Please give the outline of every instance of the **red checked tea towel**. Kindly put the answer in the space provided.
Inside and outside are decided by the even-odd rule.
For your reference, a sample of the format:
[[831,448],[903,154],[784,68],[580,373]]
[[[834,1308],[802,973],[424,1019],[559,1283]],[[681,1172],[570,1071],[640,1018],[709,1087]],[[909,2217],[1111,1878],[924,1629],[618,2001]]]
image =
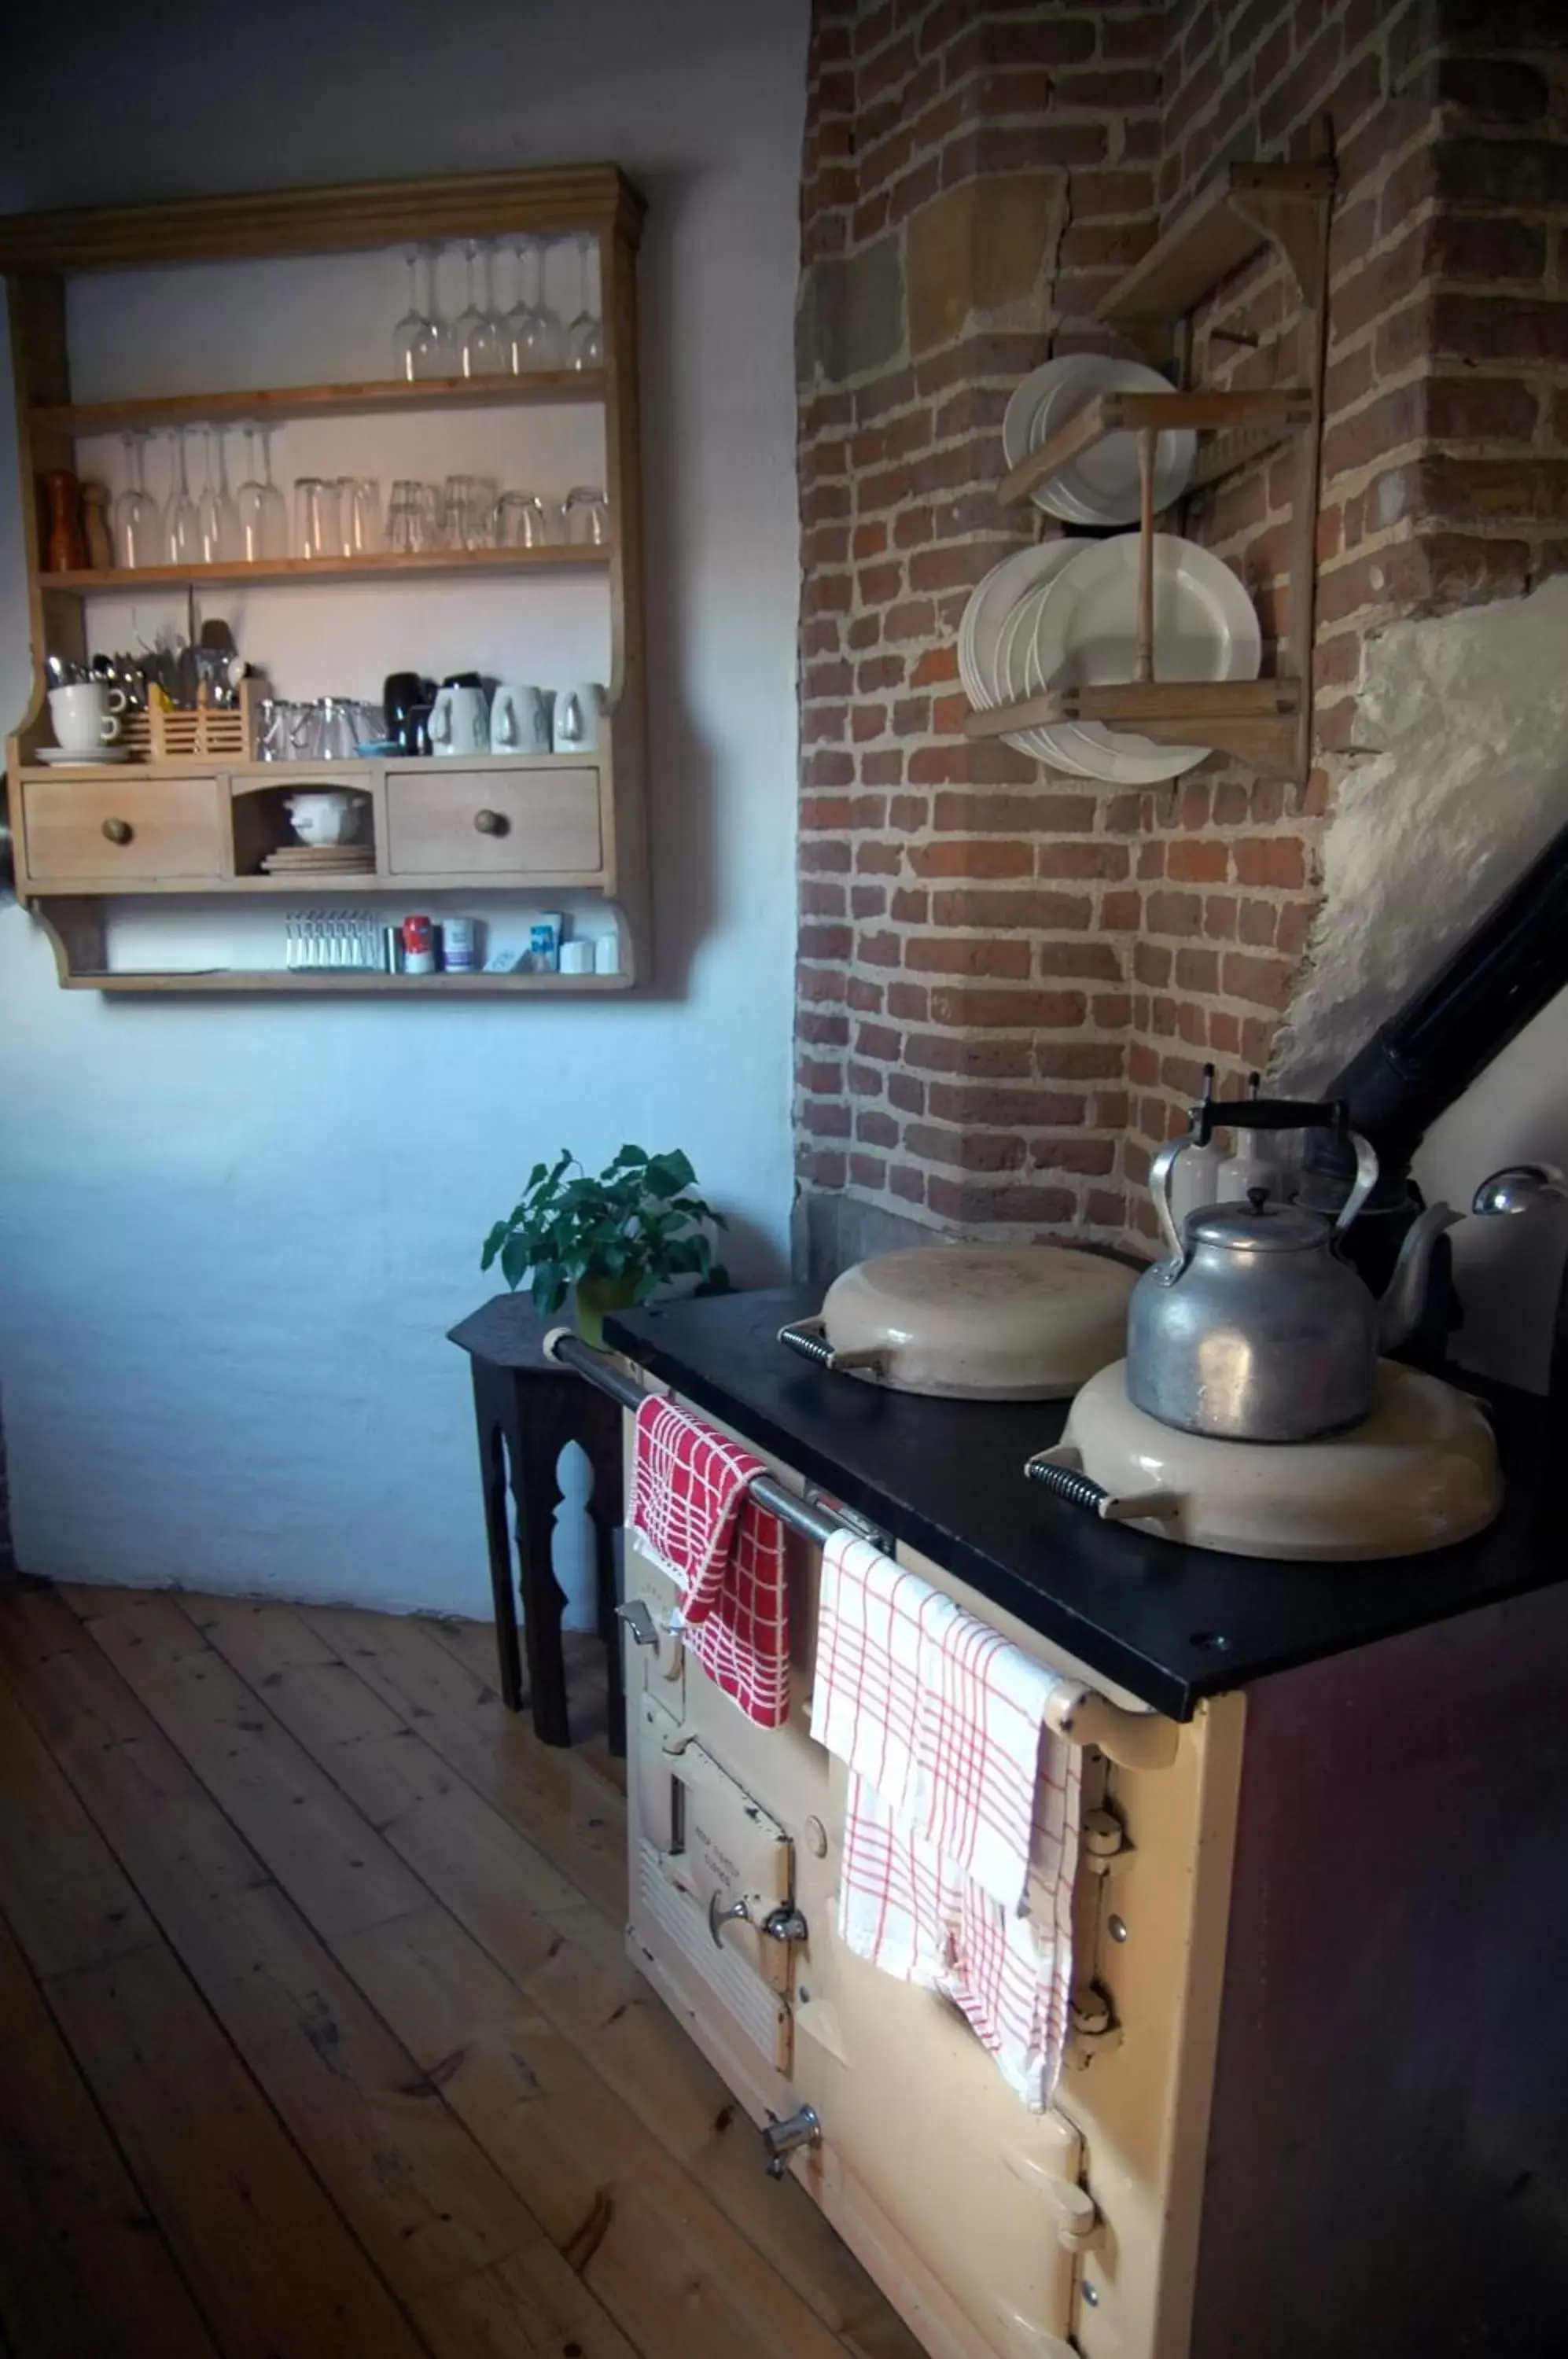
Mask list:
[[630,1527],[648,1554],[675,1581],[681,1595],[679,1624],[683,1638],[703,1669],[751,1720],[764,1727],[779,1726],[789,1716],[789,1625],[783,1534],[779,1522],[749,1496],[750,1484],[767,1471],[761,1460],[667,1398],[648,1397],[637,1410]]
[[838,1899],[838,1932],[848,1947],[891,1974],[941,1991],[961,2007],[1015,2092],[1035,2111],[1050,2104],[1067,2034],[1072,1984],[1072,1906],[1078,1847],[1080,1754],[1047,1730],[1043,1717],[1056,1680],[1026,1655],[915,1575],[903,1571],[867,1543],[840,1532],[824,1549],[811,1734],[850,1767],[849,1802]]

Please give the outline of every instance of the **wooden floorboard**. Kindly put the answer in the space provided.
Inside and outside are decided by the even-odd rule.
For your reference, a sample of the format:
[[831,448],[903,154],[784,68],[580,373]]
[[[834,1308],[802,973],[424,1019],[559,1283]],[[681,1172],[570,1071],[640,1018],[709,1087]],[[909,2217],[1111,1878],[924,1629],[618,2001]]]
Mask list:
[[[495,1692],[493,1635],[474,1625],[83,1588],[0,1602],[0,1663],[22,1706],[15,1721],[76,1813],[64,1837],[25,1777],[0,1808],[0,1833],[32,1862],[16,1965],[52,2029],[40,2082],[15,2100],[38,2115],[58,2083],[65,2154],[84,2158],[58,2177],[57,2224],[87,2237],[104,2218],[104,2188],[127,2188],[152,2261],[134,2291],[145,2309],[170,2288],[169,2355],[267,2350],[285,2359],[338,2351],[499,2359],[721,2359],[740,2349],[768,2359],[915,2359],[917,2345],[798,2187],[767,2181],[756,2133],[623,1952],[625,1802],[603,1740],[603,1661],[592,1641],[573,1653],[573,1723],[586,1741],[566,1753],[541,1748]],[[157,2107],[163,1983],[169,1973],[253,2100],[386,2321],[353,2331],[272,2315],[264,2343],[190,2278],[175,2211],[194,2190],[166,2186],[109,2118]],[[16,2359],[65,2359],[70,2344],[49,2342],[0,2266],[0,2331]],[[88,1998],[67,2019],[54,1993],[111,1978],[135,2071],[92,2028]],[[100,2337],[76,2346],[116,2356],[137,2346]],[[180,2112],[180,2137],[200,2148],[201,2125]],[[0,2163],[0,2234],[10,2215]],[[12,2089],[0,2043],[0,2098]]]

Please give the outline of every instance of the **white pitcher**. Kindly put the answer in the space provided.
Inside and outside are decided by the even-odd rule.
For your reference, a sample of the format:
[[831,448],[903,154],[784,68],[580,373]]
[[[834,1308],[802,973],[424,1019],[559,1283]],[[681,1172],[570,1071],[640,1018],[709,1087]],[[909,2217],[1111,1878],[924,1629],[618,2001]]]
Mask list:
[[489,753],[491,743],[488,708],[483,688],[446,685],[438,691],[431,709],[429,732],[432,751],[437,756],[466,756]]

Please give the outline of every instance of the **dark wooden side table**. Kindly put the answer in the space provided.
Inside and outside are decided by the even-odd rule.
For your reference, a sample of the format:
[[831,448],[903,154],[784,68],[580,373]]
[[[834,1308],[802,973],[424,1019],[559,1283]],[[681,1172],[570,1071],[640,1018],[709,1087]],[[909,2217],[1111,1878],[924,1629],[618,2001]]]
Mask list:
[[[528,1699],[537,1734],[544,1744],[563,1747],[571,1743],[561,1629],[564,1598],[551,1569],[553,1512],[560,1495],[555,1468],[564,1443],[576,1440],[588,1458],[594,1480],[589,1512],[594,1529],[598,1630],[606,1650],[609,1747],[617,1755],[625,1752],[625,1701],[619,1628],[615,1617],[615,1534],[623,1516],[621,1411],[611,1399],[542,1353],[548,1328],[526,1296],[497,1295],[450,1332],[450,1339],[471,1357],[502,1693],[509,1709],[520,1711],[524,1701],[517,1614],[520,1593],[528,1676]],[[515,1508],[516,1581],[507,1512],[508,1487]]]

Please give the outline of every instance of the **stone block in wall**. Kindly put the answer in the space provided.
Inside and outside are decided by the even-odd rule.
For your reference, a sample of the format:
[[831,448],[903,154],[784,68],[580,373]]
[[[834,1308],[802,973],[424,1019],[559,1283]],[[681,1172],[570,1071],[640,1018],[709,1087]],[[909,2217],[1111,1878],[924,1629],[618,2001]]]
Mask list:
[[1037,315],[1046,277],[1054,261],[1065,213],[1065,174],[1057,171],[1004,176],[969,182],[951,190],[914,212],[908,225],[906,271],[909,351],[914,358],[956,340],[974,319],[1026,310],[1030,325]]
[[900,238],[891,232],[850,256],[818,258],[804,274],[797,311],[797,383],[804,393],[819,383],[838,385],[872,373],[900,356],[904,347],[905,321],[904,266]]

